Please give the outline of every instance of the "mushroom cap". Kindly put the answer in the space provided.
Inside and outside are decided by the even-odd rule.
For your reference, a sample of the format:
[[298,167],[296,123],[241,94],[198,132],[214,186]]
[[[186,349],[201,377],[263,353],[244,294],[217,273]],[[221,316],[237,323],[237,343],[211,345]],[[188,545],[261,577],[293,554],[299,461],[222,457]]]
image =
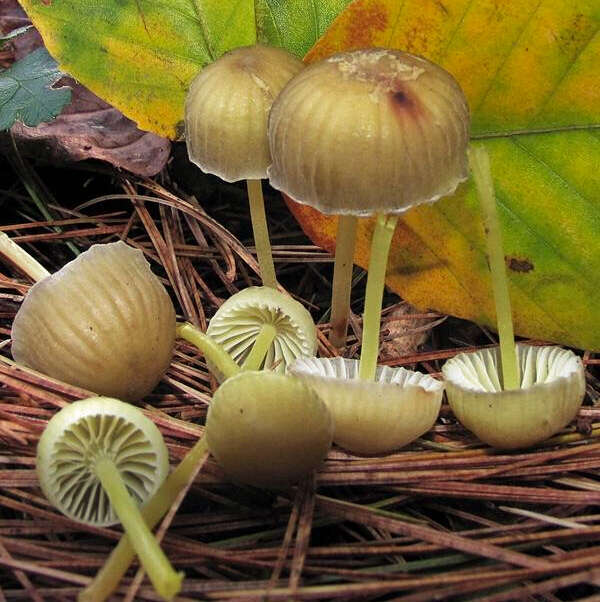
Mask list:
[[330,410],[334,423],[334,442],[355,454],[375,454],[386,453],[405,446],[429,430],[435,422],[439,413],[445,384],[428,375],[400,368],[378,366],[374,382],[358,378],[359,360],[339,358],[302,358],[293,363],[287,371],[314,388]]
[[175,311],[165,288],[151,270],[142,252],[120,242],[93,246],[55,273],[40,281],[31,288],[14,320],[12,330],[12,355],[17,362],[52,377],[99,394],[134,401],[149,393],[156,385],[170,364],[175,341]]
[[214,394],[206,421],[206,437],[208,448],[229,477],[236,481],[257,486],[276,487],[295,483],[318,466],[326,456],[331,445],[333,426],[331,417],[325,405],[314,391],[298,379],[285,375],[262,371],[245,371],[228,379]]
[[453,193],[459,183],[467,178],[466,149],[469,137],[469,110],[464,94],[452,76],[439,66],[421,57],[394,50],[374,48],[333,55],[306,68],[290,81],[273,104],[269,120],[269,140],[273,162],[268,171],[271,185],[301,203],[307,204],[326,214],[369,215],[375,213],[400,213],[420,203],[430,203]]
[[271,161],[267,137],[267,119],[273,101],[288,81],[303,68],[303,63],[284,49],[259,45],[235,48],[201,70],[191,83],[185,102],[185,120],[186,140],[189,158],[205,172],[214,174],[229,182],[245,179],[265,179],[267,168]]
[[521,377],[521,389],[502,390],[499,374],[499,348],[484,349],[471,353],[462,353],[447,361],[442,369],[446,382],[446,390],[449,404],[459,421],[485,443],[500,449],[514,449],[527,447],[545,440],[570,423],[577,414],[585,394],[585,375],[581,359],[571,351],[552,346],[540,347],[518,344],[517,351]]
[[[277,333],[263,363],[263,367],[281,373],[285,372],[287,365],[299,357],[310,356],[316,354],[317,344],[316,327],[310,314],[304,306],[290,296],[269,287],[249,287],[232,296],[223,303],[212,318],[207,329],[207,334],[217,341],[233,358],[240,366],[250,351],[264,323],[275,327]],[[216,371],[215,375],[220,381],[224,378]]]
[[49,422],[39,441],[37,449],[37,472],[41,488],[48,500],[65,515],[80,522],[97,526],[108,526],[119,522],[107,496],[94,470],[95,461],[107,457],[114,462],[132,499],[140,505],[155,493],[166,477],[169,469],[168,452],[161,435],[154,423],[137,408],[116,399],[101,397],[94,397],[72,403],[59,411]]

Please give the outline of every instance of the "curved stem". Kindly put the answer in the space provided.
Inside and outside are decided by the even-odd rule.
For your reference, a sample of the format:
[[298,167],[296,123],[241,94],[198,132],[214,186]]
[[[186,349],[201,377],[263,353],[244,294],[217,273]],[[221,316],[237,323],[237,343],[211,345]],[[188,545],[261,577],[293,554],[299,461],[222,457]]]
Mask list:
[[375,378],[379,348],[379,343],[381,311],[388,255],[392,239],[398,219],[397,215],[387,216],[378,214],[375,229],[372,238],[363,319],[363,334],[359,372],[359,378],[366,380],[371,380]]
[[157,593],[167,600],[171,600],[180,590],[183,577],[183,573],[176,573],[148,527],[138,508],[129,494],[118,469],[112,460],[108,458],[104,458],[96,462],[95,471],[124,529],[133,543],[134,548]]
[[338,348],[344,347],[346,343],[347,327],[349,315],[355,242],[358,217],[351,215],[340,215],[338,219],[333,280],[331,308],[331,328],[329,338],[332,345]]
[[263,285],[277,289],[277,283],[270,242],[265,212],[264,200],[262,190],[262,184],[261,180],[247,180],[247,186],[254,240],[258,261],[260,268]]
[[0,254],[7,258],[23,272],[36,282],[45,278],[51,274],[43,266],[16,243],[4,232],[0,232]]
[[479,144],[470,146],[469,155],[470,163],[482,210],[485,229],[489,263],[491,274],[494,300],[496,309],[496,318],[499,337],[503,388],[507,390],[520,388],[520,372],[517,358],[510,300],[502,240],[501,228],[498,215],[488,155],[484,145]]
[[[148,526],[151,530],[168,511],[181,491],[186,485],[197,466],[207,453],[207,447],[204,438],[199,440],[163,483],[152,498],[145,505],[141,510],[141,515]],[[135,553],[129,536],[125,533],[91,583],[78,596],[79,602],[103,602],[113,593],[135,557]]]
[[259,370],[277,334],[277,330],[272,324],[263,324],[250,352],[244,361],[241,368],[243,370]]
[[176,325],[176,337],[185,339],[199,349],[203,354],[216,368],[220,372],[227,378],[233,376],[239,372],[240,368],[222,346],[208,335],[204,333],[189,323],[181,323]]

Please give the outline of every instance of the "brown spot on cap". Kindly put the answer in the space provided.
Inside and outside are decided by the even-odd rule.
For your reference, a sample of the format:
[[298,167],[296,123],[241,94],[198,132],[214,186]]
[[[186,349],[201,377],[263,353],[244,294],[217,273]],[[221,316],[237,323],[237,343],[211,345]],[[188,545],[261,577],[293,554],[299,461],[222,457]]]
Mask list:
[[527,259],[522,259],[514,257],[505,257],[505,260],[508,267],[511,271],[526,273],[532,271],[534,267],[533,263]]

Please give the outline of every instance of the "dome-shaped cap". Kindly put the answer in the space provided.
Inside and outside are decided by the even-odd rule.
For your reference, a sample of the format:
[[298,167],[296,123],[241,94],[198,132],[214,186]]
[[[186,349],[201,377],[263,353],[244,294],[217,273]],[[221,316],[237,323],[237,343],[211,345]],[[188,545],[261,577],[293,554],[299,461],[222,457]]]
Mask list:
[[151,391],[160,380],[171,362],[175,337],[175,311],[167,291],[152,271],[142,252],[120,242],[94,245],[55,273],[38,282],[31,288],[13,322],[12,333],[12,355],[17,362],[52,377],[97,393],[135,402]]
[[384,49],[366,49],[334,55],[305,69],[286,86],[273,105],[269,120],[269,140],[273,162],[268,171],[271,184],[297,201],[311,206],[324,213],[366,215],[377,213],[399,213],[415,205],[431,202],[454,192],[458,184],[467,178],[466,149],[469,137],[469,111],[463,92],[453,77],[439,66],[423,58],[399,51]]
[[187,148],[190,160],[205,172],[214,174],[228,182],[246,179],[261,179],[266,177],[266,170],[271,161],[269,152],[267,136],[267,120],[272,103],[286,83],[303,68],[303,63],[284,49],[257,45],[237,48],[227,53],[201,71],[191,83],[185,106],[185,124]]

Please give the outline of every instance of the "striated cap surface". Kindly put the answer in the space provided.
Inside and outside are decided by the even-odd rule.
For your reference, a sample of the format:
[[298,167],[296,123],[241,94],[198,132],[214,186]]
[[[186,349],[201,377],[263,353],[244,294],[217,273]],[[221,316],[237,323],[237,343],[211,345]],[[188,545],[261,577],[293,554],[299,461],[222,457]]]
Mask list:
[[311,206],[324,213],[366,215],[377,213],[400,213],[418,204],[432,202],[452,193],[467,176],[466,149],[469,137],[470,115],[463,92],[452,76],[439,66],[421,57],[394,50],[375,48],[337,54],[306,68],[286,86],[273,105],[269,121],[269,141],[273,162],[268,171],[271,184],[297,201]]
[[190,160],[205,172],[214,174],[229,182],[245,179],[258,179],[265,178],[270,159],[267,136],[267,119],[273,101],[288,81],[303,68],[303,63],[284,49],[256,45],[237,48],[227,53],[201,71],[192,82],[186,99],[185,110],[186,143]]
[[94,245],[60,270],[35,284],[25,299],[14,320],[12,330],[12,355],[17,362],[52,377],[99,394],[130,401],[137,401],[153,389],[169,366],[173,352],[175,336],[175,310],[167,292],[161,282],[152,272],[142,252],[120,242]]

